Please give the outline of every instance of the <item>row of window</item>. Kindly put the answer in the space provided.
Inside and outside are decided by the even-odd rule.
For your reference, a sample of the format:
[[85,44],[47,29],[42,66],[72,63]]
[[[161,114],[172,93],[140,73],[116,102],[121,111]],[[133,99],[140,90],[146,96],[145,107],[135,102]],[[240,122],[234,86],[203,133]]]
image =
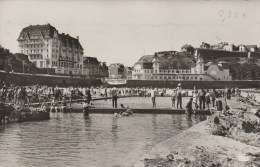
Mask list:
[[[159,70],[159,73],[164,74],[179,73],[190,74],[191,72],[191,70]],[[144,69],[144,71],[143,69],[144,73],[153,73],[153,70],[148,69]],[[141,70],[133,70],[137,73],[139,73],[143,71]],[[158,73],[158,71],[156,70],[154,70],[154,73]]]
[[[197,80],[198,78],[197,76],[154,76],[154,79],[158,79],[173,80],[179,79],[182,80]],[[202,79],[203,78],[199,78],[201,81]]]

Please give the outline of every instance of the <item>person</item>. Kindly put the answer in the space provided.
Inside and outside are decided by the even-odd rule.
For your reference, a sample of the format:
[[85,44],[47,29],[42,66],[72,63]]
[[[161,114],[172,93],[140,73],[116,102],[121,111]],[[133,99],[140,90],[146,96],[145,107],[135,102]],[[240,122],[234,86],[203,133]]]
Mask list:
[[226,96],[229,101],[231,98],[231,89],[229,87],[227,90],[227,96]]
[[221,100],[217,98],[216,99],[216,103],[215,107],[216,105],[216,110],[221,111],[223,110],[223,105]]
[[89,102],[86,100],[84,100],[83,107],[83,115],[85,116],[89,116],[88,108],[90,107]]
[[156,107],[156,97],[155,93],[156,95],[155,89],[151,88],[151,93],[152,105],[153,107],[151,108],[155,109]]
[[112,93],[111,91],[112,97],[112,106],[113,108],[117,108],[117,102],[118,94],[117,96],[118,93],[116,88],[114,88],[116,87],[112,88]]
[[46,110],[47,106],[48,106],[46,102],[46,99],[43,99],[43,101],[41,105],[41,109]]
[[199,106],[201,110],[202,108],[205,109],[205,97],[206,93],[204,89],[201,89],[200,93],[199,91],[199,104],[200,102]]
[[173,91],[171,95],[172,105],[172,110],[175,106],[175,102],[177,94],[175,89],[173,89]]
[[60,110],[62,112],[64,112],[66,108],[67,104],[67,102],[65,96],[62,97],[62,98]]
[[215,102],[217,94],[216,89],[215,91],[215,87],[211,93],[210,97],[212,102],[212,106],[215,107]]
[[88,104],[90,103],[91,99],[91,93],[89,88],[87,88],[85,92],[86,96],[87,96],[87,100]]
[[193,99],[193,101],[195,108],[198,106],[198,101],[197,103],[198,99],[198,91],[195,87],[192,93]]
[[57,111],[58,113],[58,102],[55,98],[54,96],[51,102],[50,112],[52,112],[54,109],[56,113]]
[[190,99],[186,106],[186,110],[185,111],[186,115],[190,116],[192,112],[192,106],[193,98],[190,98]]
[[179,105],[181,110],[182,108],[182,90],[181,83],[179,83],[176,89],[177,91],[177,110]]
[[28,107],[30,107],[33,94],[31,87],[30,86],[27,90],[27,101]]
[[211,102],[210,97],[211,95],[208,89],[207,92],[205,96],[205,101],[208,111],[209,109],[209,105]]

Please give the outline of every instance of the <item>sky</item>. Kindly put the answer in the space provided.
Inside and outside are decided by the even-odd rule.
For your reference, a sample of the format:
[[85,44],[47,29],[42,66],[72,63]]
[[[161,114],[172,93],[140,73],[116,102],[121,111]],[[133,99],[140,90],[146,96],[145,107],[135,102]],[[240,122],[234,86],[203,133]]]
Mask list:
[[236,44],[253,44],[260,45],[260,1],[254,0],[242,1],[244,0],[231,1],[195,0],[197,1],[186,0],[182,1],[178,0],[120,0],[112,0],[108,1],[102,0],[37,0],[0,0],[0,44],[14,53],[18,53],[18,44],[17,39],[22,29],[30,25],[45,24],[49,23],[57,29],[61,33],[69,34],[73,37],[79,36],[80,42],[84,49],[84,55],[87,56],[97,57],[99,61],[105,61],[108,65],[112,63],[122,63],[128,66],[133,66],[139,59],[142,55],[152,55],[156,52],[174,50],[179,51],[182,45],[187,44],[197,47],[203,42],[214,44],[221,42],[226,42]]

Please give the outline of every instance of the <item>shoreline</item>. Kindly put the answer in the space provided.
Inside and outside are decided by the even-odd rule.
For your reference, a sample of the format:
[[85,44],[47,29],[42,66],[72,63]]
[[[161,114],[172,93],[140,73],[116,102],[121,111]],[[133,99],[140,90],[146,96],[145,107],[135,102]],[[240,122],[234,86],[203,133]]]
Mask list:
[[[254,117],[255,110],[251,103],[247,103],[236,101],[238,98],[233,99],[227,102],[231,109],[225,113],[224,116],[219,113],[215,113],[213,116],[209,116],[207,120],[201,122],[173,137],[156,145],[146,154],[141,157],[134,165],[134,167],[151,167],[164,166],[162,167],[179,166],[191,167],[198,166],[234,166],[238,167],[255,166],[260,166],[260,130],[254,126],[256,122],[260,122],[260,118],[255,116]],[[246,108],[248,112],[241,111]],[[243,114],[242,118],[239,117]],[[215,121],[219,119],[219,122]]]

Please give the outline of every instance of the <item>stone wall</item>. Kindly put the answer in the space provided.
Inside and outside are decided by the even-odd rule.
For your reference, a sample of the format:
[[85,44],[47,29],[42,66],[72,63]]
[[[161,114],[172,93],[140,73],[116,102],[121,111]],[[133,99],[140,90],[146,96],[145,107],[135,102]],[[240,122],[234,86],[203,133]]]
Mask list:
[[186,89],[193,89],[195,85],[197,87],[195,88],[201,89],[199,88],[212,89],[210,88],[222,89],[226,87],[230,87],[249,88],[260,88],[260,83],[259,79],[257,82],[256,80],[252,81],[179,81],[159,80],[127,80],[126,86],[129,87],[156,87],[161,88],[159,87],[176,88],[179,82],[180,83],[181,83],[183,88]]
[[0,72],[0,78],[1,80],[7,82],[5,83],[9,83],[10,81],[16,85],[21,85],[21,86],[38,84],[41,85],[56,86],[54,85],[63,86],[82,86],[86,87],[93,86],[97,86],[101,84],[101,81],[97,79],[76,78],[69,77],[51,76],[50,76],[27,74],[14,74],[2,72]]

